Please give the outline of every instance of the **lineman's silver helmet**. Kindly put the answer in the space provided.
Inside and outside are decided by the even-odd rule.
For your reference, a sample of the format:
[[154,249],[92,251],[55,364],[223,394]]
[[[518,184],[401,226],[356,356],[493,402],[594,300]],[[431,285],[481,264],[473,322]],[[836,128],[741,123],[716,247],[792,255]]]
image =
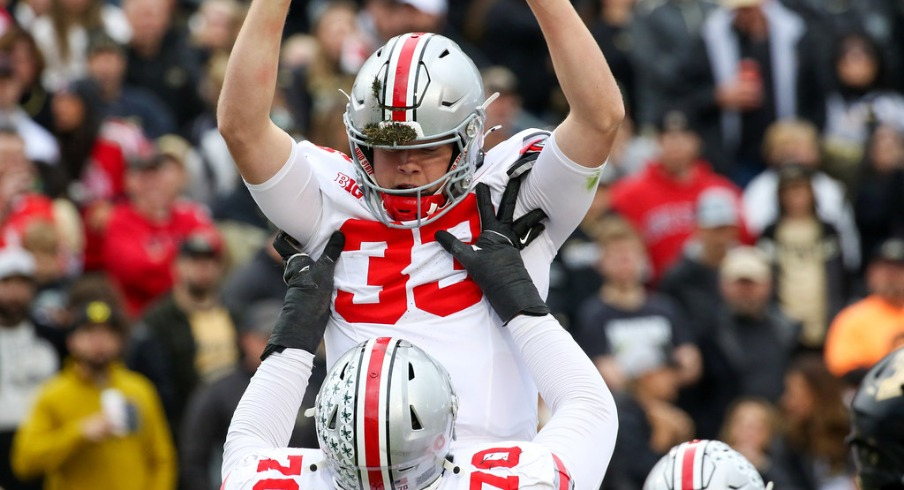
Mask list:
[[755,468],[746,458],[723,442],[714,440],[696,440],[682,443],[672,448],[669,453],[660,459],[651,471],[644,484],[643,490],[721,490],[726,489],[749,490],[763,490],[770,487],[764,486],[763,480]]
[[400,488],[421,489],[436,481],[443,471],[443,463],[454,435],[454,424],[457,412],[457,400],[447,371],[423,351],[407,341],[397,338],[380,337],[361,343],[340,357],[330,370],[319,392],[316,403],[316,431],[320,445],[335,476],[335,482],[340,489],[355,490],[362,488]]
[[[456,43],[441,35],[429,33],[409,33],[394,37],[368,58],[357,75],[344,118],[352,155],[367,206],[378,219],[389,226],[399,228],[414,228],[433,222],[467,196],[471,178],[479,161],[484,133],[487,100],[479,71],[471,60]],[[447,173],[435,181],[414,189],[393,189],[381,187],[374,177],[372,148],[413,149],[436,146],[453,143],[454,152]],[[442,185],[436,192],[429,191],[437,185]]]

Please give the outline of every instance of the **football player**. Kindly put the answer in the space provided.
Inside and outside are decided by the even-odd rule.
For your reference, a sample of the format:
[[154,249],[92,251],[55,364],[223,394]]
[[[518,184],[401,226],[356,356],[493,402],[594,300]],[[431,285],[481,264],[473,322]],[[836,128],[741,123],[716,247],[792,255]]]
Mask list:
[[510,439],[529,440],[537,431],[537,391],[519,355],[512,348],[510,330],[496,328],[501,324],[474,281],[433,238],[436,230],[447,230],[465,243],[474,243],[482,228],[473,191],[476,182],[488,184],[493,201],[498,203],[508,180],[524,179],[516,215],[535,208],[547,214],[546,232],[527,247],[536,234],[518,237],[531,277],[545,296],[552,257],[586,213],[624,111],[621,95],[600,49],[569,0],[527,0],[544,34],[562,90],[570,105],[570,113],[552,133],[529,129],[482,153],[486,107],[494,97],[486,98],[479,71],[455,42],[434,33],[411,33],[393,37],[364,62],[351,89],[344,120],[350,144],[350,155],[306,141],[296,142],[267,118],[275,91],[281,32],[291,0],[253,0],[231,55],[218,108],[218,125],[254,199],[270,221],[305,245],[305,252],[319,255],[333,230],[341,230],[347,238],[335,277],[332,313],[325,337],[328,367],[346,351],[370,337],[399,336],[408,339],[442,363],[450,373],[463,405],[457,423],[458,444]]
[[899,348],[886,356],[869,370],[859,387],[852,401],[852,431],[847,440],[852,447],[858,472],[858,479],[861,490],[904,490],[904,348]]
[[455,435],[459,401],[448,372],[432,357],[405,339],[382,337],[360,343],[335,362],[318,394],[315,411],[319,449],[285,448],[311,372],[313,355],[327,326],[334,269],[345,237],[334,232],[318,262],[301,253],[289,257],[284,275],[289,286],[284,307],[264,355],[264,359],[237,408],[228,433],[223,463],[224,490],[331,489],[461,489],[482,488],[521,489],[598,489],[614,447],[617,423],[613,397],[591,361],[549,313],[512,242],[512,224],[494,216],[488,188],[481,183],[477,189],[484,229],[474,246],[465,244],[446,231],[438,231],[435,238],[461,262],[481,288],[495,311],[506,321],[513,343],[554,414],[533,440],[498,441],[449,449]]

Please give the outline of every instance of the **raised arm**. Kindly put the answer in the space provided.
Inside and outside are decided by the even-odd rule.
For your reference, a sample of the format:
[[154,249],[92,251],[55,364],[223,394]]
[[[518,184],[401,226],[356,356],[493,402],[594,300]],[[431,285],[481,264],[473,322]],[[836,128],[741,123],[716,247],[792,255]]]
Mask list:
[[229,59],[223,88],[218,102],[217,115],[218,127],[224,138],[242,176],[248,183],[258,184],[266,181],[276,174],[291,155],[294,140],[271,121],[269,115],[276,87],[282,32],[291,0],[253,0]]
[[527,0],[544,34],[560,86],[570,106],[570,113],[555,131],[558,144],[565,155],[582,166],[596,167],[602,164],[608,157],[615,134],[625,114],[625,110],[620,90],[598,45],[569,0]]

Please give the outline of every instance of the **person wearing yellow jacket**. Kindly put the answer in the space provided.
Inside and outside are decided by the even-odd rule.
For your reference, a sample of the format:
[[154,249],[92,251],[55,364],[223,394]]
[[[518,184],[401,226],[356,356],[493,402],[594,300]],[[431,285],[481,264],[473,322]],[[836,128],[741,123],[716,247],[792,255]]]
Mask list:
[[31,412],[15,436],[12,451],[12,468],[20,479],[45,476],[44,490],[120,489],[171,490],[176,487],[176,461],[174,448],[158,395],[149,380],[125,368],[119,361],[128,327],[122,315],[103,302],[93,301],[78,309],[72,331],[66,339],[71,358],[60,373],[44,385]]

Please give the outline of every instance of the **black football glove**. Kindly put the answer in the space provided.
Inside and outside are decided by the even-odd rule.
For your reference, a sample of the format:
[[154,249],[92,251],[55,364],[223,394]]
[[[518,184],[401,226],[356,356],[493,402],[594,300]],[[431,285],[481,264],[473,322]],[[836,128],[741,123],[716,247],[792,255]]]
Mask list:
[[274,247],[282,256],[285,263],[284,280],[288,287],[282,309],[261,359],[266,359],[272,352],[281,352],[286,348],[298,348],[314,354],[321,341],[329,318],[335,265],[344,245],[345,236],[337,230],[331,236],[320,258],[316,261],[299,249],[297,242],[282,231],[274,240]]
[[519,314],[543,316],[551,311],[541,298],[522,261],[520,250],[533,239],[531,235],[545,228],[538,222],[547,216],[542,210],[532,210],[513,224],[511,219],[520,182],[509,183],[497,214],[493,210],[489,189],[484,183],[477,184],[476,191],[482,231],[475,245],[466,245],[444,229],[435,233],[436,240],[461,263],[482,291],[499,317],[506,323]]

